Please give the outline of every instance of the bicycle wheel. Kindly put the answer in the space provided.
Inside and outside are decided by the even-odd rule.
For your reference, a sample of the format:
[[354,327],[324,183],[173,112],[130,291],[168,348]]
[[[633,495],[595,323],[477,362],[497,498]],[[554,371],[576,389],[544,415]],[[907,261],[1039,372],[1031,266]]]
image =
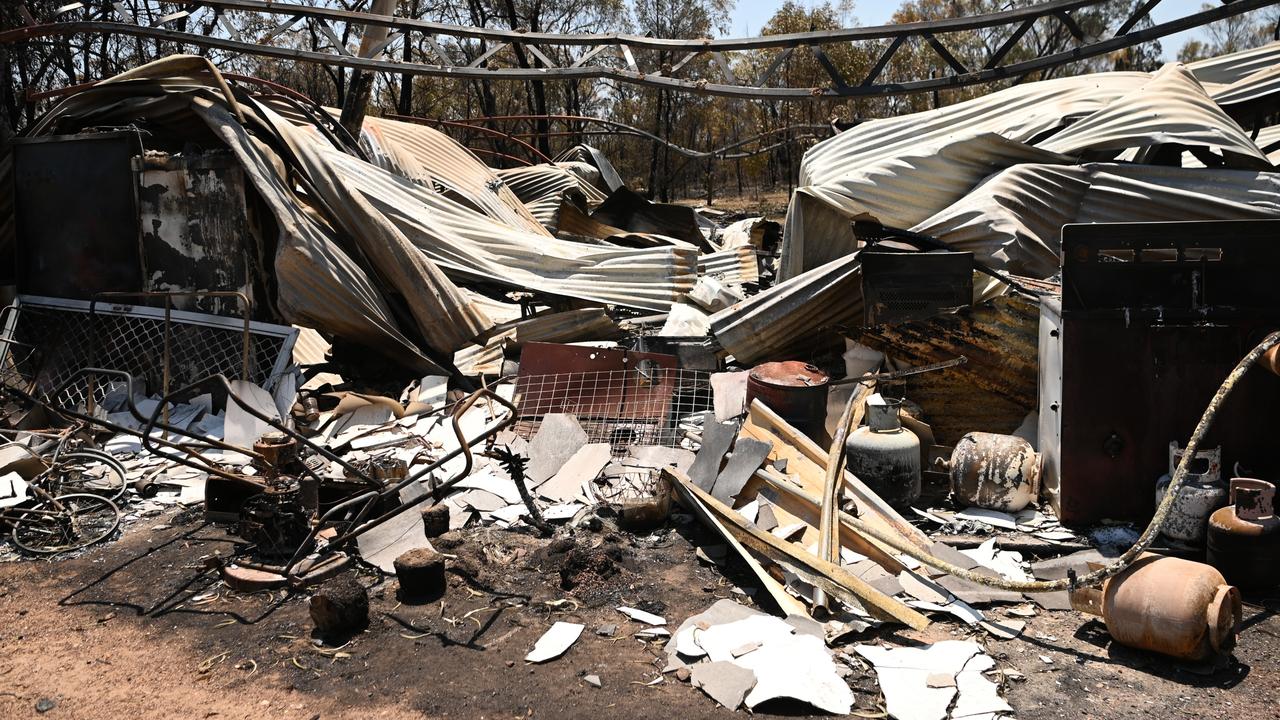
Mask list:
[[46,472],[48,491],[54,495],[71,494],[94,494],[116,501],[122,498],[127,489],[126,471],[122,464],[106,452],[85,449],[67,453],[58,458],[58,462]]
[[82,548],[106,539],[116,530],[120,522],[120,511],[114,503],[102,496],[91,494],[68,494],[39,502],[32,507],[22,510],[11,520],[13,542],[24,551],[35,554],[54,554]]

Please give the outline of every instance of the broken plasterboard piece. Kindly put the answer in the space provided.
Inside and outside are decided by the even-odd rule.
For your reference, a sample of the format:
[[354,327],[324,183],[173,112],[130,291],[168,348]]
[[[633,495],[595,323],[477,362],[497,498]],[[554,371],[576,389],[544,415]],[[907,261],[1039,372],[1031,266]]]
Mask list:
[[694,461],[695,453],[682,448],[671,448],[654,445],[631,446],[627,455],[620,460],[621,465],[631,467],[640,467],[652,469],[661,469],[665,467],[674,467],[682,472],[687,472]]
[[660,616],[635,608],[624,606],[618,606],[617,610],[633,620],[653,626],[660,626],[666,624],[666,619]]
[[771,443],[747,437],[738,438],[734,446],[733,452],[723,470],[716,478],[710,491],[713,497],[728,505],[732,506],[735,498],[764,462],[772,448]]
[[903,589],[910,595],[921,601],[938,605],[945,605],[952,600],[951,594],[935,583],[908,570],[904,570],[898,574],[897,578]]
[[[574,517],[585,507],[583,503],[577,502],[568,502],[549,505],[541,510],[544,520],[548,522],[562,522],[570,520]],[[520,507],[525,508],[522,504]]]
[[364,532],[355,538],[363,560],[378,567],[388,574],[395,574],[394,560],[405,552],[415,549],[433,547],[425,535],[421,515],[416,512],[402,512],[387,521]]
[[561,413],[553,413],[545,416],[529,444],[529,463],[525,472],[527,481],[532,488],[552,478],[588,441],[588,437],[575,416]]
[[730,710],[736,710],[741,704],[746,695],[756,685],[756,677],[754,672],[729,661],[698,663],[690,668],[690,681],[693,686],[700,689],[720,705]]
[[612,459],[612,446],[607,443],[589,443],[578,449],[558,470],[553,477],[538,486],[537,494],[554,502],[571,502],[580,496],[583,482],[595,479]]
[[416,397],[417,402],[429,405],[433,409],[443,406],[447,396],[448,376],[443,376],[430,375],[422,377]]
[[456,483],[455,487],[466,489],[476,489],[490,493],[502,498],[508,504],[514,504],[522,502],[519,492],[514,483],[506,474],[492,467],[488,467],[477,471]]
[[535,646],[525,658],[526,662],[539,663],[559,657],[571,647],[578,639],[584,629],[584,625],[558,621],[536,641]]
[[676,653],[692,658],[704,656],[707,652],[693,640],[694,632],[716,625],[730,623],[746,618],[763,615],[765,614],[729,599],[721,599],[702,612],[686,619],[680,626],[675,635],[675,641],[667,645],[668,655]]
[[[236,447],[251,448],[256,440],[264,433],[272,429],[270,425],[252,415],[233,400],[228,402],[224,424],[225,442]],[[232,392],[257,412],[274,420],[280,420],[274,399],[270,394],[254,383],[242,380],[230,380]]]
[[981,565],[997,573],[1004,578],[1021,581],[1028,581],[1032,579],[1031,575],[1022,567],[1022,558],[1020,553],[1010,551],[998,550],[995,546],[996,540],[992,538],[976,548],[967,549],[959,551],[972,558]]
[[981,523],[999,528],[1011,530],[1017,529],[1017,520],[1012,514],[976,507],[970,507],[955,514],[955,519]]
[[995,637],[1005,640],[1010,640],[1019,636],[1025,628],[1026,624],[1023,620],[1001,619],[999,620],[984,620],[979,622],[979,626]]
[[999,686],[985,677],[984,673],[996,666],[994,659],[984,654],[977,654],[970,659],[955,679],[959,696],[950,716],[956,720],[972,720],[992,718],[1004,713],[1012,713],[1013,709],[999,694]]
[[15,506],[25,501],[27,497],[27,488],[28,484],[18,472],[11,472],[0,478],[0,509]]
[[688,473],[691,480],[700,488],[709,492],[714,484],[720,472],[721,463],[737,435],[738,429],[737,423],[732,422],[724,423],[716,421],[712,413],[704,413],[702,442]]
[[748,707],[753,708],[762,703],[779,698],[789,698],[805,702],[823,711],[837,715],[847,715],[853,707],[853,693],[849,686],[839,675],[823,640],[806,634],[799,634],[764,643],[761,647],[734,660],[738,664],[750,669],[756,674],[756,684],[743,700]]
[[749,371],[714,373],[710,375],[709,380],[711,385],[715,412],[715,420],[721,422],[737,418],[744,414],[746,410],[746,389],[749,376]]
[[749,641],[759,642],[763,645],[775,640],[793,635],[796,629],[778,618],[768,615],[757,615],[730,622],[713,625],[694,634],[693,639],[706,653],[711,662],[735,660],[733,651]]
[[885,697],[886,709],[890,716],[898,720],[943,720],[948,717],[948,710],[958,691],[956,682],[950,685],[939,681],[943,677],[954,678],[964,670],[971,659],[983,651],[977,643],[961,641],[942,641],[924,648],[906,647],[889,648],[863,645],[856,646],[855,651],[874,666],[881,690]]
[[[691,679],[695,675],[707,682],[718,681],[725,685],[703,689],[727,707],[735,707],[736,691],[744,688],[749,692],[739,700],[751,708],[777,698],[795,699],[834,714],[847,714],[852,707],[853,693],[837,671],[831,652],[827,649],[822,633],[798,632],[794,619],[784,620],[742,607],[725,606],[722,600],[706,612],[688,619],[681,627],[673,643],[684,657],[696,657],[705,653],[708,660],[691,665]],[[745,674],[725,669],[724,664],[731,664],[751,672],[754,681],[747,683]]]
[[948,612],[968,624],[973,625],[978,623],[986,618],[983,614],[962,600],[957,599],[945,604],[938,604],[921,601],[908,601],[908,605],[917,609],[939,612]]

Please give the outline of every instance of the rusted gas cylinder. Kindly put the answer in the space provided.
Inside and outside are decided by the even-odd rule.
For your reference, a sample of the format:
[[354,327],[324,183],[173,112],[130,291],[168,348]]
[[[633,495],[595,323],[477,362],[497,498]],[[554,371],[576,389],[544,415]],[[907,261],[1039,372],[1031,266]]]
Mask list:
[[[1161,533],[1168,539],[1198,545],[1204,542],[1208,518],[1227,498],[1227,488],[1221,484],[1221,446],[1210,450],[1199,451],[1189,464],[1189,471],[1161,529]],[[1156,506],[1160,506],[1184,453],[1175,440],[1169,447],[1169,472],[1157,480],[1155,499]]]
[[1280,375],[1280,345],[1272,347],[1258,359],[1257,363],[1264,368],[1277,375]]
[[1280,585],[1280,520],[1274,511],[1275,485],[1265,481],[1247,478],[1233,478],[1230,485],[1231,505],[1219,509],[1210,516],[1208,524],[1207,561],[1222,573],[1227,580],[1240,587],[1251,588],[1266,588]]
[[824,429],[829,376],[815,366],[799,361],[780,361],[761,364],[752,369],[748,377],[746,396],[747,405],[757,398],[781,417],[789,424],[813,439],[820,439]]
[[902,426],[899,413],[902,401],[895,399],[885,399],[878,403],[868,402],[866,408],[868,425],[857,428],[849,435],[845,443],[847,468],[881,498],[895,508],[906,509],[918,501],[922,490],[920,442],[915,434]]
[[1125,645],[1191,661],[1198,661],[1229,652],[1234,647],[1242,615],[1241,597],[1238,589],[1228,584],[1221,574],[1211,566],[1178,558],[1149,555],[1141,557],[1123,572],[1105,581],[1101,588],[1081,588],[1071,592],[1072,608],[1102,617],[1112,638]]
[[1013,513],[1023,509],[1036,499],[1040,469],[1040,457],[1026,440],[1015,436],[980,432],[971,432],[962,437],[952,452],[949,468],[952,496],[959,504]]

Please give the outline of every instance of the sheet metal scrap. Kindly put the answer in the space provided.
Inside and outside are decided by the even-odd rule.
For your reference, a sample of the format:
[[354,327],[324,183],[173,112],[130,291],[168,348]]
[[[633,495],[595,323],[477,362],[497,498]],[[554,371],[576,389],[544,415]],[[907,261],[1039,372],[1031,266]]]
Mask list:
[[652,233],[664,235],[688,242],[704,249],[710,249],[699,227],[695,211],[687,206],[655,203],[624,187],[614,191],[591,215],[591,219],[599,223],[638,233]]
[[698,260],[698,273],[716,278],[725,283],[739,285],[759,282],[760,278],[756,249],[749,245],[741,245],[733,248],[701,255]]
[[913,366],[961,355],[968,361],[963,365],[909,379],[910,397],[922,406],[939,442],[951,445],[968,431],[979,429],[1006,434],[1017,428],[1038,403],[1038,304],[1012,294],[953,313],[901,325],[859,329],[851,333],[855,340]]
[[824,343],[833,347],[838,344],[830,329],[836,326],[855,324],[861,319],[860,264],[856,255],[850,255],[773,286],[769,289],[711,316],[711,331],[721,346],[743,364],[752,364],[771,359],[781,359],[793,350],[808,354],[819,350]]
[[454,354],[454,363],[460,372],[467,375],[500,374],[505,353],[522,349],[526,345],[534,342],[549,343],[590,340],[612,340],[622,336],[618,326],[601,308],[584,308],[575,310],[537,315],[533,317],[500,324],[477,339],[478,344],[469,346]]

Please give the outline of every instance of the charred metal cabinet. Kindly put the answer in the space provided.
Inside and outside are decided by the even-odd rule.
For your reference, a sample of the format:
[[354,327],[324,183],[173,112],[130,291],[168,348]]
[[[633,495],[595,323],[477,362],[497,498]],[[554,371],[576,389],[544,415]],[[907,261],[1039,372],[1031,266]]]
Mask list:
[[[187,151],[177,154],[145,150],[136,130],[19,139],[14,142],[16,242],[13,278],[19,293],[89,301],[99,292],[180,291],[240,291],[254,298],[254,271],[258,232],[251,222],[243,170],[229,151]],[[244,311],[233,299],[180,297],[173,304],[182,309],[237,317]]]
[[[254,299],[254,288],[250,278],[254,235],[246,202],[246,184],[242,168],[229,151],[206,151],[195,153],[174,154],[150,152],[134,158],[132,163],[138,198],[138,224],[146,290],[174,291],[237,290]],[[244,311],[235,299],[212,297],[184,297],[175,299],[175,308],[228,316],[238,315]]]
[[[1154,512],[1154,482],[1166,471],[1169,442],[1186,443],[1213,393],[1241,357],[1268,333],[1280,328],[1280,295],[1274,289],[1280,262],[1280,221],[1251,221],[1067,225],[1063,230],[1063,285],[1060,314],[1051,302],[1043,304],[1040,345],[1041,449],[1045,456],[1045,487],[1062,522],[1076,524],[1112,519],[1146,521]],[[1260,369],[1248,373],[1221,409],[1203,447],[1223,446],[1224,469],[1239,466],[1253,476],[1275,481],[1280,464],[1272,421],[1280,404],[1280,378]]]
[[20,293],[89,300],[98,291],[138,291],[145,278],[139,259],[138,213],[131,159],[142,150],[137,131],[114,131],[76,135],[15,139],[13,149],[15,184],[14,208],[16,225],[16,283]]

